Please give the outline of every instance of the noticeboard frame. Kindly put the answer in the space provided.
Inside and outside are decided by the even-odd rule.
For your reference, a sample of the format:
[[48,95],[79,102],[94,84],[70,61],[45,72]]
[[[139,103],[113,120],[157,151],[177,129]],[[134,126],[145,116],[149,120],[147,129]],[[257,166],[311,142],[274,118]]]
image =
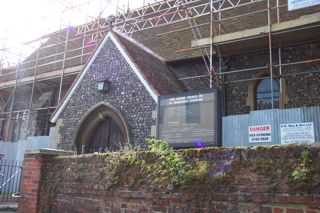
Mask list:
[[[156,130],[156,138],[159,139],[160,132],[159,128],[160,109],[160,104],[163,99],[174,98],[179,97],[196,95],[201,94],[210,94],[210,93],[214,96],[214,100],[216,100],[213,104],[212,114],[213,124],[213,129],[214,133],[213,136],[212,141],[208,142],[204,142],[204,147],[221,147],[222,145],[222,106],[221,91],[217,88],[212,88],[214,89],[195,91],[181,93],[169,94],[171,95],[158,96],[157,109]],[[196,147],[198,146],[191,142],[181,143],[168,142],[170,146],[177,149],[184,148],[198,148]]]

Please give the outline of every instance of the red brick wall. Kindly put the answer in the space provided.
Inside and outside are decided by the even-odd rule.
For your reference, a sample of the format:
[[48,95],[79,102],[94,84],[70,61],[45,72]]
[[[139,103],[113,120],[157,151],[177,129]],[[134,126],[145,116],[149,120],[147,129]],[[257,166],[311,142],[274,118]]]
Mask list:
[[[40,172],[35,170],[43,168],[45,156],[40,158],[35,155],[28,156],[24,165],[22,190],[21,191],[23,198],[20,204],[18,212],[50,212],[54,213],[67,212],[87,213],[92,212],[108,212],[112,213],[123,212],[206,212],[237,213],[242,212],[259,213],[320,213],[320,147],[284,146],[280,147],[236,149],[215,148],[203,149],[193,149],[181,152],[187,161],[205,160],[208,164],[208,171],[206,177],[195,180],[187,186],[178,188],[156,188],[148,178],[143,175],[137,167],[125,167],[116,174],[123,180],[110,187],[105,186],[105,180],[110,180],[110,173],[103,171],[104,166],[109,163],[107,154],[52,158],[50,166],[46,168],[42,178],[43,182],[40,193],[38,183]],[[308,149],[311,155],[310,172],[310,178],[302,185],[293,182],[292,173],[295,167],[301,163],[301,153],[303,149]],[[224,178],[217,178],[214,173],[225,165],[227,165]],[[134,180],[146,180],[140,184],[132,184]],[[142,154],[148,163],[152,156]],[[41,204],[41,211],[37,208],[37,204]],[[54,187],[50,184],[56,179]],[[226,164],[231,159],[231,164]],[[49,196],[49,191],[54,193]]]
[[39,202],[42,195],[43,191],[41,191],[41,186],[42,188],[44,183],[42,180],[44,174],[48,169],[49,162],[51,162],[53,157],[57,157],[56,156],[67,152],[54,152],[43,150],[39,150],[35,152],[26,153],[24,159],[23,163],[23,167],[21,179],[20,191],[21,197],[19,198],[18,213],[34,213],[39,212]]
[[26,154],[25,157],[23,164],[23,171],[22,176],[21,187],[20,191],[22,196],[19,200],[19,206],[18,211],[21,213],[29,213],[38,212],[39,193],[40,182],[41,174],[42,167],[46,164],[44,156],[35,154]]

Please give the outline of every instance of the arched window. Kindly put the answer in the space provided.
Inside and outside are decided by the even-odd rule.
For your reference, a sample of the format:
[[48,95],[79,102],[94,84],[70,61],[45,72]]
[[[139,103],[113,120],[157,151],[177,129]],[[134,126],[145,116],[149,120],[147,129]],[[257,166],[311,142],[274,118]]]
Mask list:
[[279,86],[278,82],[274,79],[272,79],[273,94],[272,94],[271,86],[271,80],[270,78],[266,78],[259,81],[256,86],[255,97],[256,102],[255,106],[256,110],[271,109],[272,107],[272,95],[274,96],[273,97],[274,108],[279,108]]

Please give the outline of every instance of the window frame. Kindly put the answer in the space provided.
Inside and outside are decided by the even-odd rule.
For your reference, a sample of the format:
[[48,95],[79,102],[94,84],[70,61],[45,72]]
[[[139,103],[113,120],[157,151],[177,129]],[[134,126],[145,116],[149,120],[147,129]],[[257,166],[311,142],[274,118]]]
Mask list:
[[[253,90],[253,98],[254,100],[253,105],[254,103],[253,108],[255,110],[267,110],[265,109],[258,109],[257,98],[258,87],[261,82],[265,80],[269,80],[269,82],[271,78],[270,75],[265,75],[260,77],[262,78],[256,81],[255,80],[255,84]],[[272,78],[273,82],[275,82],[277,83],[278,93],[278,102],[279,102],[277,107],[273,107],[276,108],[281,108],[280,100],[281,98],[280,87],[280,83],[276,78]],[[273,97],[273,102],[274,104],[275,100]],[[267,108],[270,109],[272,108]],[[271,93],[271,89],[270,92]],[[271,94],[270,95],[271,98]]]

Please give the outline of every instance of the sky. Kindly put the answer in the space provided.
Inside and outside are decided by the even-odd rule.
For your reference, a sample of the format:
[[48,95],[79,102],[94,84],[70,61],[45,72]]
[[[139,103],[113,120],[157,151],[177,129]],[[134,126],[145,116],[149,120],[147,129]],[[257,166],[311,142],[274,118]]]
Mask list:
[[61,28],[65,28],[69,26],[74,26],[88,22],[98,17],[101,12],[102,17],[107,17],[111,14],[115,14],[117,12],[127,11],[128,4],[130,9],[141,7],[147,3],[153,3],[157,0],[72,0],[1,0],[0,9],[0,66],[5,67],[12,66],[18,63],[20,56],[22,60],[35,49],[37,48],[37,44],[34,43],[26,45],[25,43],[40,37],[48,33],[56,31]]

